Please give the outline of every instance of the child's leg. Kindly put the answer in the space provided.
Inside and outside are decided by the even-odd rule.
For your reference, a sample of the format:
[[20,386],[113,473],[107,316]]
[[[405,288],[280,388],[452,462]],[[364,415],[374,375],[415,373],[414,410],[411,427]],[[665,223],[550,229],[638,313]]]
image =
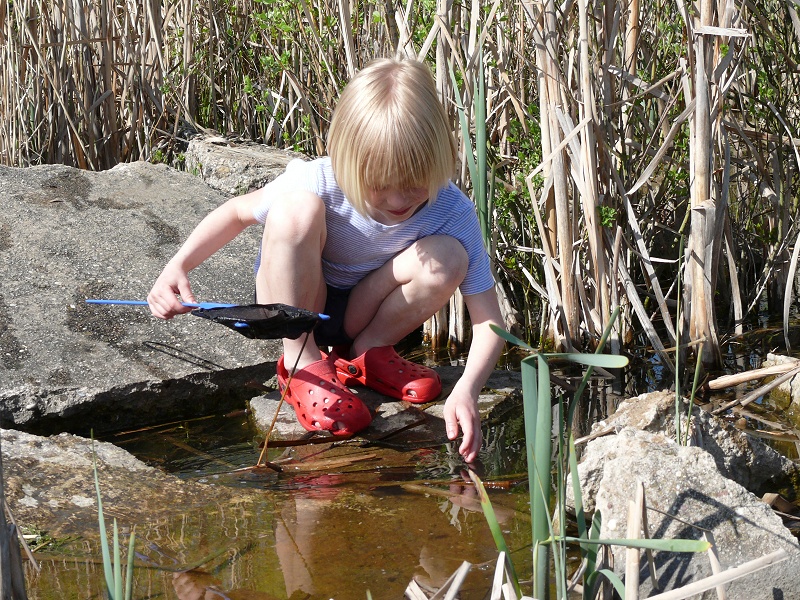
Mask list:
[[419,240],[361,281],[351,292],[345,317],[345,332],[354,339],[351,356],[358,356],[372,348],[395,344],[418,327],[444,305],[462,282],[468,268],[468,256],[460,241],[448,236],[431,236]]
[[[261,260],[256,279],[256,293],[258,303],[282,303],[318,312],[324,309],[326,289],[322,274],[321,257],[326,237],[325,210],[322,200],[311,192],[294,192],[276,198],[271,205],[266,222],[262,241]],[[296,340],[284,339],[284,361],[288,368],[294,365],[303,345],[304,335]],[[312,334],[302,351],[298,365],[300,369],[322,358]]]

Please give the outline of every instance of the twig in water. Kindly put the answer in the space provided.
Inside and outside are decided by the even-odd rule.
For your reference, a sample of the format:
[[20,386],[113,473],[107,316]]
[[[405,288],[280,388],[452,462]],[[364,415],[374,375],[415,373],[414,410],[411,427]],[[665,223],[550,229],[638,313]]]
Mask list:
[[[298,364],[303,351],[310,336],[310,331],[305,334],[301,348],[297,355],[295,362],[290,371],[287,381],[281,394],[280,399],[271,423],[266,435],[262,451],[255,466],[256,468],[263,465],[272,468],[276,466],[266,462],[262,462],[267,452],[269,441],[278,417],[280,410],[282,406]],[[283,470],[279,468],[276,470],[280,471]]]
[[717,415],[737,405],[744,406],[752,402],[783,383],[791,379],[796,375],[800,374],[800,366],[795,366],[792,370],[764,385],[758,388],[743,398],[734,400],[712,411],[712,414]]

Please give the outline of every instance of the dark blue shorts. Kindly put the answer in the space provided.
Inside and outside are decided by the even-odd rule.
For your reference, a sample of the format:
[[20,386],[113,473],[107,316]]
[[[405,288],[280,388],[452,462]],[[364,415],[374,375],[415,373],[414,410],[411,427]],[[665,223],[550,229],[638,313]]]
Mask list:
[[344,318],[351,290],[336,288],[328,285],[326,302],[324,312],[330,319],[322,321],[314,328],[314,337],[318,345],[323,346],[351,345],[353,341],[344,331]]

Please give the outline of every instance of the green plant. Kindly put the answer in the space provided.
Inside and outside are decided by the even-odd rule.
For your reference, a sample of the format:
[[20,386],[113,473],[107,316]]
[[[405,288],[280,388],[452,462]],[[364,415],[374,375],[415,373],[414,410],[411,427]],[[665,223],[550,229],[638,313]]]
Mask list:
[[[595,354],[563,353],[543,354],[504,330],[494,327],[494,331],[504,339],[531,352],[522,362],[523,398],[533,545],[533,597],[544,599],[550,596],[551,571],[555,573],[555,585],[558,598],[567,599],[566,549],[568,544],[579,544],[584,564],[584,599],[589,600],[600,575],[609,580],[624,599],[624,588],[620,579],[611,571],[597,568],[597,549],[600,544],[679,552],[703,552],[710,546],[706,541],[649,539],[599,539],[601,516],[597,511],[591,524],[587,523],[577,472],[577,457],[571,431],[571,424],[575,403],[579,400],[594,367],[617,369],[624,367],[628,362],[626,357],[601,354],[605,342],[618,315],[618,309],[613,312],[610,324],[606,327]],[[563,399],[559,398],[560,414],[567,416],[560,424],[557,438],[556,473],[557,514],[551,516],[550,509],[551,503],[552,403],[549,360],[555,358],[588,367],[579,386],[569,410],[565,411]],[[568,536],[566,532],[565,483],[567,469],[571,474],[575,503],[578,537]],[[481,500],[487,520],[499,551],[507,551],[487,496],[481,491]]]
[[[94,441],[92,438],[92,452],[94,476],[98,507],[98,518],[104,573],[109,600],[130,600],[132,596],[133,568],[135,537],[135,529],[131,533],[128,548],[128,555],[126,575],[123,580],[121,569],[120,543],[118,527],[116,519],[113,520],[113,538],[114,554],[112,559],[108,542],[101,495],[96,459],[96,455],[94,451]],[[123,593],[123,583],[125,584]]]

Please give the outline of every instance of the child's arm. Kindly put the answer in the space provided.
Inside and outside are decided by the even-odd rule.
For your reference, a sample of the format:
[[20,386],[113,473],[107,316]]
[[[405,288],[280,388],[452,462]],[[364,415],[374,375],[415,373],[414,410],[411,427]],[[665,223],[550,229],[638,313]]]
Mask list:
[[247,227],[257,222],[253,215],[253,209],[259,200],[260,190],[233,198],[214,210],[201,221],[188,237],[182,246],[165,267],[153,286],[147,298],[152,314],[163,319],[169,319],[178,314],[185,313],[193,309],[182,306],[181,300],[185,302],[196,302],[188,278],[188,273],[233,239]]
[[495,367],[505,342],[489,328],[492,323],[502,328],[504,324],[495,289],[493,288],[482,293],[465,296],[465,301],[472,324],[473,335],[464,373],[454,387],[445,404],[444,415],[448,439],[456,439],[460,427],[463,433],[463,438],[459,451],[467,463],[474,461],[481,446],[482,438],[480,419],[477,404],[479,394]]

